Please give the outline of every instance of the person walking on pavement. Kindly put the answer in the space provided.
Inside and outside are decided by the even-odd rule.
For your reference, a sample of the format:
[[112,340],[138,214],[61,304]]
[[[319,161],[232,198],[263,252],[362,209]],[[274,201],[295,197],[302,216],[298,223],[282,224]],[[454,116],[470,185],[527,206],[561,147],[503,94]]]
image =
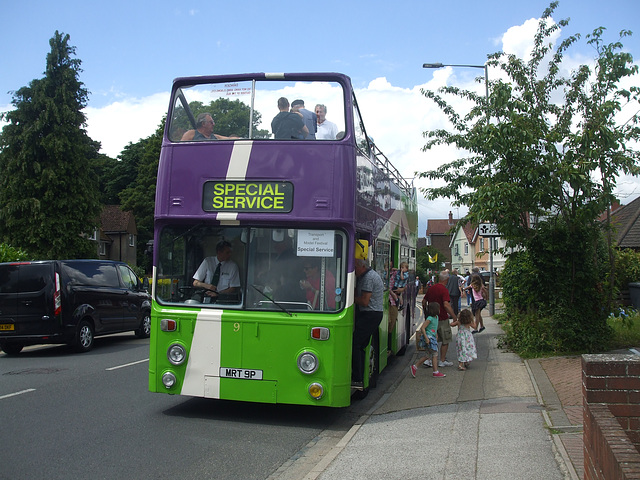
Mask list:
[[466,308],[459,313],[457,322],[452,323],[452,326],[457,326],[458,330],[456,338],[457,355],[458,363],[458,370],[465,371],[468,367],[470,362],[477,358],[477,351],[475,341],[471,330],[476,328],[474,317],[471,311]]
[[425,315],[425,320],[419,328],[420,340],[420,345],[426,349],[426,354],[415,363],[410,366],[411,375],[415,378],[417,371],[417,365],[418,365],[429,359],[432,363],[433,373],[433,377],[445,377],[446,375],[438,371],[438,344],[437,340],[438,318],[440,306],[437,302],[431,302],[428,306],[428,310]]
[[472,296],[471,292],[470,292],[465,288],[469,286],[470,286],[471,278],[471,273],[467,270],[465,274],[465,286],[462,291],[466,291],[467,302],[467,306],[471,306],[473,297]]
[[450,298],[450,302],[452,306],[454,313],[457,315],[459,311],[459,306],[461,293],[459,283],[460,285],[459,278],[457,269],[453,269],[447,283],[447,288],[449,292]]
[[354,302],[356,306],[355,319],[355,326],[353,334],[352,355],[352,387],[363,391],[365,355],[365,350],[372,336],[378,327],[383,317],[383,298],[384,284],[379,274],[368,266],[367,262],[361,258],[355,259],[356,287]]
[[473,296],[472,311],[475,317],[476,328],[478,328],[471,333],[479,333],[485,330],[484,324],[481,313],[481,310],[485,308],[487,304],[486,299],[488,296],[487,288],[484,286],[483,281],[480,275],[474,274],[473,273],[470,287],[465,287],[470,290]]
[[[448,319],[449,314],[453,318],[454,322],[457,321],[457,316],[451,307],[449,291],[446,286],[449,279],[449,273],[445,271],[441,271],[438,277],[438,282],[428,289],[422,301],[423,311],[426,311],[427,303],[436,302],[440,305],[438,328],[438,337],[441,342],[439,367],[450,366],[454,364],[446,360],[446,356],[450,342],[452,341],[452,335],[451,326]],[[423,364],[430,366],[428,361]]]

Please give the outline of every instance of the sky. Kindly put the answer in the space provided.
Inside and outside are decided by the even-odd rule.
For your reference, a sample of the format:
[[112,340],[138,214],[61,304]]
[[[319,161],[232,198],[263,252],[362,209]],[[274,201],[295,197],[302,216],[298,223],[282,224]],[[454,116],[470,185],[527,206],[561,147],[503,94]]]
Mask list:
[[[102,144],[102,153],[116,158],[127,144],[153,134],[167,110],[172,79],[183,76],[251,72],[341,72],[351,77],[368,133],[405,178],[412,179],[416,172],[431,170],[462,155],[449,147],[423,152],[424,131],[447,127],[442,113],[420,93],[420,88],[435,89],[448,84],[484,93],[484,83],[474,81],[484,71],[472,68],[422,69],[423,63],[483,65],[489,54],[502,51],[523,56],[530,49],[538,18],[549,5],[549,0],[467,0],[325,1],[319,2],[245,0],[236,2],[155,0],[94,2],[69,0],[12,2],[1,0],[0,5],[0,26],[5,42],[0,58],[0,112],[11,109],[12,92],[43,76],[50,41],[56,30],[70,35],[70,42],[82,64],[80,79],[90,93],[86,111],[88,136]],[[606,43],[618,40],[621,29],[637,32],[621,41],[637,62],[640,57],[640,0],[560,0],[553,20],[570,19],[559,38],[580,33],[583,39],[564,56],[570,66],[589,62],[596,56],[593,49],[583,38],[599,26],[607,28]],[[427,220],[463,216],[467,211],[451,207],[447,198],[429,202],[419,193],[419,235],[425,236]],[[624,205],[640,195],[637,179],[621,178],[617,192]],[[414,180],[418,188],[436,185],[423,180]],[[489,79],[495,78],[498,70],[489,69]],[[636,111],[622,111],[629,119]]]

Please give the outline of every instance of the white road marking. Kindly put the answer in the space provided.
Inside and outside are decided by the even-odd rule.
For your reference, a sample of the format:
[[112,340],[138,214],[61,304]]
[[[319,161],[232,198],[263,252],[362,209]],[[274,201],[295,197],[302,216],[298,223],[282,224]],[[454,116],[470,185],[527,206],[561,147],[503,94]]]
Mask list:
[[21,391],[5,395],[1,396],[0,395],[0,400],[27,393],[35,391],[35,389],[27,389],[22,391]]
[[106,371],[111,371],[135,365],[149,361],[148,357],[147,359],[145,359],[130,363],[112,367],[106,368]]

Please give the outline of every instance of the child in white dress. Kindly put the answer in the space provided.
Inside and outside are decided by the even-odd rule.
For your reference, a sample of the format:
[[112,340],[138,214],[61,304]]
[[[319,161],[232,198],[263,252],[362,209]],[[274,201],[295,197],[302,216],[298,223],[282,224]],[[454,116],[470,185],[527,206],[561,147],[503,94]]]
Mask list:
[[456,340],[458,363],[459,361],[458,370],[465,371],[469,365],[469,362],[477,358],[477,353],[475,341],[472,331],[476,326],[474,316],[469,309],[464,309],[459,313],[457,321],[452,323],[451,326],[458,326],[458,330]]

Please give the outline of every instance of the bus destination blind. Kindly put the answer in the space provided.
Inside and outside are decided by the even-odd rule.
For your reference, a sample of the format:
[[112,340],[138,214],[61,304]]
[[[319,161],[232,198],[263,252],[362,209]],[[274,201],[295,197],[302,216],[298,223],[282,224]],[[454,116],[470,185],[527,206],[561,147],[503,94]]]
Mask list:
[[293,206],[293,184],[289,182],[239,182],[209,181],[204,184],[202,206],[204,211],[215,212],[250,212],[273,213],[290,213]]

